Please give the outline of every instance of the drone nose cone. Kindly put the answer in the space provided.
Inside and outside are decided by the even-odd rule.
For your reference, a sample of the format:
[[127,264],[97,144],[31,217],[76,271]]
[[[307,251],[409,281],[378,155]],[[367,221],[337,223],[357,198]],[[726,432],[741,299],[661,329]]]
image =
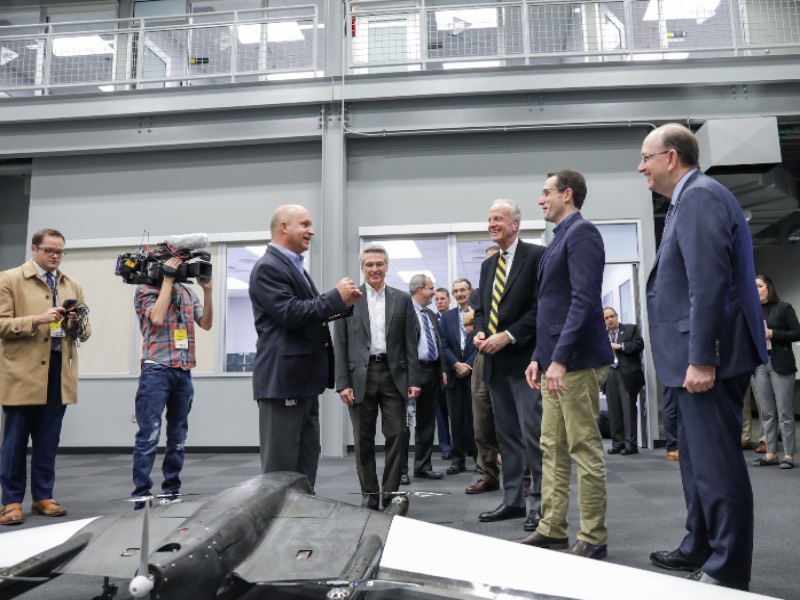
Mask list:
[[408,513],[409,507],[409,500],[407,496],[395,496],[385,510],[384,514],[391,516],[404,516]]
[[129,585],[129,593],[135,598],[145,598],[152,590],[154,586],[154,581],[151,576],[137,575],[131,581]]

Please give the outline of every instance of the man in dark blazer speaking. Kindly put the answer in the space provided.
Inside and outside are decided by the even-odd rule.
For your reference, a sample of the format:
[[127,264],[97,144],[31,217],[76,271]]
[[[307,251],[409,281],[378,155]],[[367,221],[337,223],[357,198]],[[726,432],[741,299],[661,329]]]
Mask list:
[[730,191],[698,170],[699,152],[696,137],[684,126],[670,123],[652,131],[643,142],[638,170],[647,178],[648,189],[670,199],[663,235],[646,288],[652,353],[657,377],[677,406],[679,460],[687,513],[687,533],[677,550],[655,552],[649,557],[655,565],[671,570],[691,570],[697,581],[745,590],[749,588],[753,546],[753,506],[752,489],[740,442],[744,393],[755,367],[767,361],[763,316],[756,287],[751,234],[740,205]]
[[[336,388],[343,403],[348,406],[354,435],[355,458],[362,494],[362,506],[379,509],[379,492],[395,492],[399,489],[402,466],[406,460],[406,401],[420,394],[420,377],[417,349],[417,320],[410,295],[385,285],[389,258],[384,247],[374,245],[363,249],[360,259],[362,273],[366,282],[360,288],[362,295],[355,303],[352,317],[336,323],[334,334],[335,342]],[[376,423],[380,409],[386,456],[381,490],[378,483],[375,456]],[[391,496],[384,496],[384,506],[391,501]]]
[[504,492],[503,501],[496,509],[479,514],[479,521],[490,522],[526,516],[526,506],[523,479],[527,460],[532,472],[531,507],[525,526],[529,531],[538,525],[541,502],[541,453],[539,443],[542,411],[541,394],[526,384],[525,371],[535,344],[536,330],[538,266],[545,248],[521,241],[518,237],[522,213],[515,201],[499,199],[493,202],[488,213],[488,228],[492,241],[500,247],[500,252],[482,262],[478,300],[475,311],[474,344],[484,356],[484,379],[489,386],[501,456]]
[[320,295],[304,268],[302,253],[308,250],[313,231],[311,215],[303,206],[285,205],[275,209],[270,222],[271,240],[264,255],[256,263],[251,273],[249,290],[258,337],[253,376],[254,398],[258,401],[260,446],[262,472],[295,471],[305,475],[314,488],[320,448],[318,395],[326,388],[332,388],[334,381],[333,350],[328,325],[329,319],[342,313],[362,295],[352,279],[344,278],[329,292]]
[[629,455],[638,453],[637,422],[637,403],[638,395],[644,385],[644,377],[641,356],[645,344],[636,324],[620,324],[618,314],[612,306],[604,307],[604,319],[614,359],[605,382],[604,389],[607,401],[609,422],[612,445],[607,453]]

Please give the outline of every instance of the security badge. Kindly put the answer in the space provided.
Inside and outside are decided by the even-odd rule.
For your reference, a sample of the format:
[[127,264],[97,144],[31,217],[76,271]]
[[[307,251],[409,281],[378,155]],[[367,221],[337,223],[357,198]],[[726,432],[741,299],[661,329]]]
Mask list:
[[64,338],[63,323],[63,317],[60,321],[54,322],[49,323],[49,327],[50,333],[51,338]]
[[173,332],[174,343],[176,349],[188,349],[189,345],[188,338],[188,329],[175,329]]

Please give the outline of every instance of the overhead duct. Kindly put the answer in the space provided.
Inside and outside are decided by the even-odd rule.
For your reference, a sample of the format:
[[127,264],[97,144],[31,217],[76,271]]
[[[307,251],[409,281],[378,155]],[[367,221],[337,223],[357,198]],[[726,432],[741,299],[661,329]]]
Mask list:
[[772,117],[708,120],[696,133],[700,149],[700,168],[730,189],[750,216],[749,225],[754,239],[761,232],[780,221],[798,209],[797,191],[793,177],[788,170],[779,165],[782,161],[777,119]]

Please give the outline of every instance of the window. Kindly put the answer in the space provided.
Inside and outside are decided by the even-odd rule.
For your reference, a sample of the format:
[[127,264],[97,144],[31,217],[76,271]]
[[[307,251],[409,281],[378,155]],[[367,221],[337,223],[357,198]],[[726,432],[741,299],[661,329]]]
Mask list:
[[225,372],[252,372],[256,349],[257,336],[254,326],[252,306],[249,295],[249,281],[252,268],[268,247],[264,245],[228,246],[226,258],[227,267],[225,292],[226,296],[225,345]]

